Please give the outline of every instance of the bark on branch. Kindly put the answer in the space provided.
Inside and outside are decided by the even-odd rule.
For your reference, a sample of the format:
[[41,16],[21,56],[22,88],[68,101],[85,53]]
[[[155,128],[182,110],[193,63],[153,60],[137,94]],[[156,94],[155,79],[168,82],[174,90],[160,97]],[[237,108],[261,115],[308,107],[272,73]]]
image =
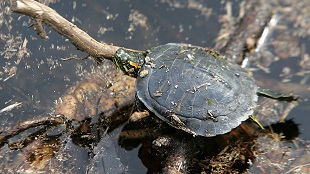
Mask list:
[[114,55],[116,51],[121,47],[115,46],[103,43],[97,41],[75,25],[64,18],[60,15],[54,10],[40,3],[33,0],[11,0],[11,10],[14,12],[26,15],[34,19],[34,27],[38,34],[44,39],[49,39],[45,32],[42,26],[42,22],[49,26],[63,36],[70,40],[70,41],[77,49],[85,52],[94,57],[97,61],[101,61],[103,58],[107,59],[111,59]]

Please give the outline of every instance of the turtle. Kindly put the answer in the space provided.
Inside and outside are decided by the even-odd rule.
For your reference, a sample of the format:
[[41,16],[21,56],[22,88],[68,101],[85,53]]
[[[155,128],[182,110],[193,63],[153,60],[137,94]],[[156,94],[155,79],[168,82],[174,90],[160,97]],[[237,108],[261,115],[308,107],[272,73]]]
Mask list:
[[113,59],[114,63],[127,75],[137,78],[136,83],[136,91],[137,101],[142,103],[146,108],[162,120],[172,126],[194,135],[199,136],[211,137],[229,132],[251,116],[252,116],[258,99],[258,95],[263,95],[274,98],[280,98],[284,95],[275,93],[267,89],[260,88],[256,85],[254,80],[250,73],[236,63],[226,58],[214,50],[207,48],[181,43],[169,43],[167,44],[154,47],[142,53],[138,53],[122,48],[117,50]]

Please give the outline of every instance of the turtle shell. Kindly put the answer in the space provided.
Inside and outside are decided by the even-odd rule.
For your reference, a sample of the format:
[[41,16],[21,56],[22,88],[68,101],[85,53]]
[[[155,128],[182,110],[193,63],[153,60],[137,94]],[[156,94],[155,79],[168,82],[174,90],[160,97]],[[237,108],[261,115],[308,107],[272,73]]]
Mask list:
[[158,46],[150,49],[145,59],[145,62],[137,79],[137,95],[139,100],[141,100],[148,109],[161,119],[176,128],[181,129],[194,135],[210,137],[226,133],[239,125],[252,114],[257,100],[257,88],[252,77],[245,70],[235,63],[225,59],[216,52],[205,48],[183,44],[170,43],[165,45]]

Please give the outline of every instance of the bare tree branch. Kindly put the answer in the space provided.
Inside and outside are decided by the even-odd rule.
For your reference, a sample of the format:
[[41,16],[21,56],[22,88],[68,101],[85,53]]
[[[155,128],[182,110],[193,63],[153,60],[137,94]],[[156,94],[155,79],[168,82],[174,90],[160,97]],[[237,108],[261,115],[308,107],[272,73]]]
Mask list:
[[100,61],[105,58],[106,59],[111,59],[114,55],[116,51],[121,47],[115,46],[103,43],[97,41],[75,25],[64,18],[60,15],[54,10],[40,3],[33,0],[11,0],[11,10],[14,12],[26,15],[34,19],[34,27],[38,34],[44,39],[49,39],[45,32],[42,26],[42,22],[49,26],[57,32],[68,39],[69,39],[72,44],[79,50],[83,51],[87,53],[93,57],[98,61]]
[[18,123],[15,127],[12,128],[7,131],[1,133],[0,136],[0,146],[8,139],[20,133],[21,132],[30,128],[42,125],[55,125],[64,124],[68,123],[66,117],[63,115],[58,115],[54,116],[45,116],[22,121]]

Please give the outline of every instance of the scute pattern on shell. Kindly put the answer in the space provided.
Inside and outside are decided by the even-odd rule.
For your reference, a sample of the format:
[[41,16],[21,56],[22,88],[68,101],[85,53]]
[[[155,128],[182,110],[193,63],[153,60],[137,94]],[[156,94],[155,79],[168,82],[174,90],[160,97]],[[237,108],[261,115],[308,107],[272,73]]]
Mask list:
[[257,100],[257,87],[252,78],[245,70],[235,63],[221,58],[209,51],[205,48],[183,44],[177,44],[171,43],[152,48],[149,52],[147,56],[153,66],[148,65],[150,62],[145,64],[141,70],[147,70],[149,74],[144,77],[137,77],[137,97],[143,102],[145,106],[157,116],[174,127],[196,135],[206,136],[208,137],[226,133],[239,125],[252,114]]

